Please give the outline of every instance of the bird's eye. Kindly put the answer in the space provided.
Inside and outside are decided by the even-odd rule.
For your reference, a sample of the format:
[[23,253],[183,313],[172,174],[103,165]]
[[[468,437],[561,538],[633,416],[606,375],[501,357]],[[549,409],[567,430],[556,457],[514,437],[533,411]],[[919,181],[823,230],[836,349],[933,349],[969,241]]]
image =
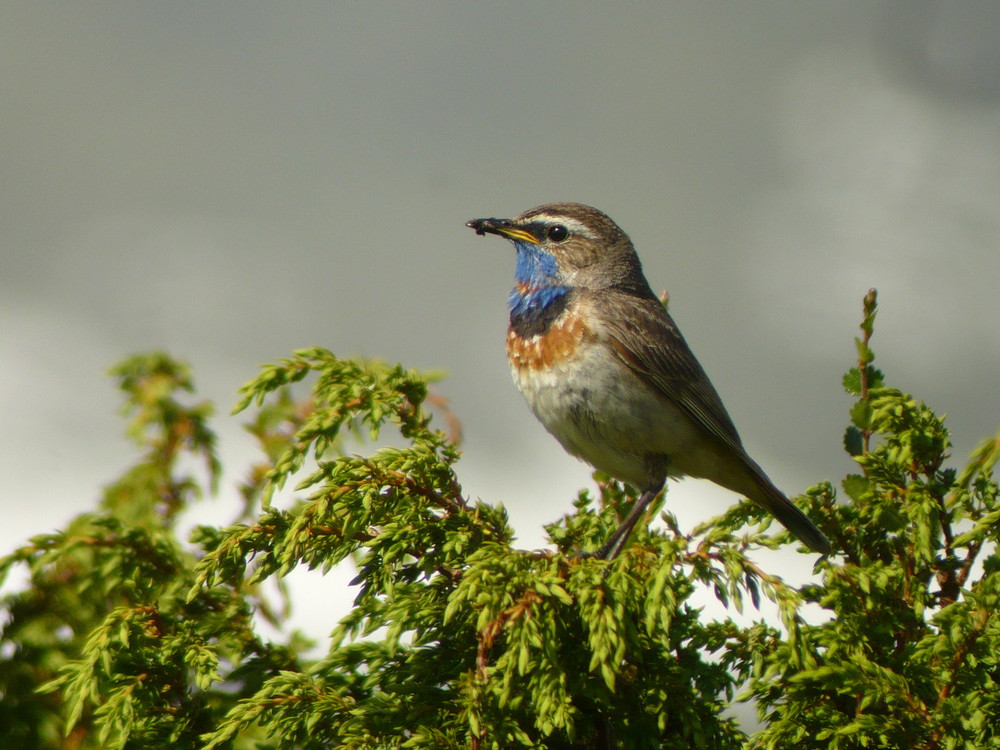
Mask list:
[[568,229],[563,225],[557,224],[547,229],[547,238],[556,243],[564,241],[569,235]]

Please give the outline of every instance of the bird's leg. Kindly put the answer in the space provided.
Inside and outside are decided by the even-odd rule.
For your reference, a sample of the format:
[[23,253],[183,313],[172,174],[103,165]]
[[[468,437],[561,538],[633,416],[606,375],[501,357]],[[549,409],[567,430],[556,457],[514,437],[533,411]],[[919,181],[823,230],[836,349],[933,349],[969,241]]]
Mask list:
[[595,557],[611,561],[615,559],[622,551],[630,535],[638,521],[644,514],[649,505],[663,487],[665,480],[659,480],[653,484],[647,487],[636,501],[627,517],[611,535],[605,543],[597,552]]

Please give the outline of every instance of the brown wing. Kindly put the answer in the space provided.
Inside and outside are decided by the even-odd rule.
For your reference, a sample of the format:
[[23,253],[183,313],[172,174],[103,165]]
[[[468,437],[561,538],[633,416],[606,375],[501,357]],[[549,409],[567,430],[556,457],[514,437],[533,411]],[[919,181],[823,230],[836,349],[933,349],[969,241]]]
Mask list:
[[658,300],[615,291],[603,291],[599,305],[593,305],[592,314],[598,316],[618,357],[639,376],[668,399],[679,405],[695,424],[701,425],[711,434],[737,453],[746,456],[740,437],[719,396],[672,319]]
[[774,516],[805,544],[820,554],[831,554],[830,543],[808,518],[777,489],[745,451],[738,434],[715,389],[690,350],[676,325],[655,297],[636,296],[623,292],[602,292],[600,305],[591,305],[590,313],[601,321],[601,330],[609,336],[612,347],[620,360],[652,387],[681,408],[695,424],[700,425],[743,461],[761,490],[750,496]]

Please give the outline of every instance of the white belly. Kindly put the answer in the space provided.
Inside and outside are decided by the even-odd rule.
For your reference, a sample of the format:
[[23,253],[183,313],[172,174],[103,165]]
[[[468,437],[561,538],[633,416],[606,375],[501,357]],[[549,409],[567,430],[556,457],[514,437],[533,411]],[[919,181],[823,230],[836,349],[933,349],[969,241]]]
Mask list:
[[535,415],[568,452],[586,461],[601,471],[643,489],[651,482],[662,478],[666,468],[673,475],[692,473],[685,456],[701,452],[697,431],[683,414],[664,399],[643,387],[637,376],[607,355],[600,346],[583,346],[570,357],[547,368],[512,367],[513,378]]

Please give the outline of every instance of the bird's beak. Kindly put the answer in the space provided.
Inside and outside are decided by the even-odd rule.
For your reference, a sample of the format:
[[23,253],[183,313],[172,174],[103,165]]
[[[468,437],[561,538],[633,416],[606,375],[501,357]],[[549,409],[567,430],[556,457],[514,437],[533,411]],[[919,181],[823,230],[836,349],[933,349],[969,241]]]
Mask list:
[[484,218],[467,221],[465,225],[475,230],[478,235],[489,233],[505,237],[517,241],[521,241],[533,244],[539,244],[539,240],[529,231],[523,227],[515,226],[510,219]]

